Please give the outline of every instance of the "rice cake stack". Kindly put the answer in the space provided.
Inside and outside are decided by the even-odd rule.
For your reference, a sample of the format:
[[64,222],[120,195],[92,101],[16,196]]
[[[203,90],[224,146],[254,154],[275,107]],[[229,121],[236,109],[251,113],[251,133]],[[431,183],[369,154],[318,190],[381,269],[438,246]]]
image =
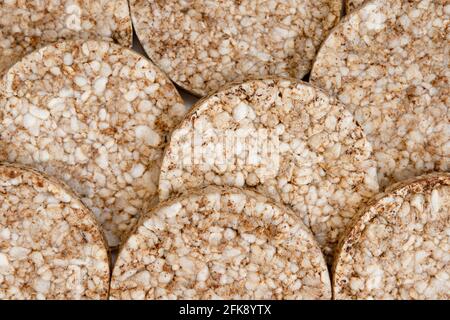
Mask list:
[[211,184],[253,188],[279,202],[289,205],[312,231],[329,260],[341,233],[360,205],[378,192],[375,163],[371,154],[371,148],[362,131],[345,107],[318,89],[305,83],[287,79],[265,79],[251,81],[231,86],[200,101],[190,112],[173,133],[162,163],[159,184],[160,198],[164,200],[173,195]]
[[40,47],[59,40],[84,39],[88,38],[113,40],[124,46],[130,47],[132,43],[132,28],[127,0],[106,1],[102,0],[61,0],[57,1],[43,0],[5,0],[0,2],[0,75],[5,72],[7,68],[27,54]]
[[273,203],[266,198],[251,191],[234,188],[209,187],[163,203],[143,217],[139,225],[120,251],[113,273],[111,287],[111,299],[331,299],[331,291],[328,271],[322,254],[310,231],[305,227],[298,216],[285,207]]
[[344,238],[337,255],[334,270],[333,280],[334,298],[339,299],[435,299],[449,300],[450,296],[450,178],[449,173],[436,173],[407,180],[388,188],[385,193],[376,197],[361,214]]
[[226,0],[221,1],[201,0],[184,1],[168,0],[131,0],[130,5],[134,28],[148,56],[178,85],[198,96],[204,96],[218,89],[228,82],[245,80],[250,77],[258,77],[272,75],[289,76],[301,79],[309,72],[318,48],[328,33],[339,22],[342,6],[342,0],[310,0],[298,1],[294,0],[284,1],[246,0],[242,1]]
[[32,53],[8,70],[3,79],[3,93],[0,97],[0,160],[26,164],[66,182],[82,199],[85,205],[95,213],[105,230],[110,246],[117,246],[122,236],[127,233],[137,219],[144,203],[157,202],[157,187],[160,163],[167,135],[183,116],[186,108],[182,103],[182,99],[169,79],[145,58],[130,50],[109,42],[75,40],[52,44]]
[[392,183],[433,171],[449,171],[450,137],[449,110],[450,103],[449,70],[449,43],[450,3],[444,0],[422,1],[379,0],[367,4],[350,16],[331,33],[320,50],[311,75],[312,82],[326,89],[329,93],[337,96],[353,113],[356,120],[360,123],[373,147],[378,166],[378,171],[380,186],[384,188]]
[[15,165],[0,164],[0,299],[106,299],[108,295],[110,274],[107,247],[95,217],[67,188],[55,180],[32,170]]

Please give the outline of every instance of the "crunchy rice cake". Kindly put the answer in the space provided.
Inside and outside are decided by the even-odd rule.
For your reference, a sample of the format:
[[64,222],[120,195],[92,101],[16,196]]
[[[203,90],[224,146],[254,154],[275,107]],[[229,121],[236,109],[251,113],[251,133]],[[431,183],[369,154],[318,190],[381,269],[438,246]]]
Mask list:
[[320,50],[311,75],[311,81],[337,96],[353,113],[356,120],[360,123],[373,147],[378,166],[378,174],[381,187],[385,187],[394,182],[432,171],[448,171],[450,160],[450,124],[449,120],[450,92],[449,80],[450,44],[450,2],[446,0],[421,1],[379,0],[368,4],[349,16],[331,33]]
[[437,173],[407,180],[391,187],[383,194],[376,197],[361,214],[343,240],[335,262],[333,282],[335,299],[450,299],[450,173]]
[[360,128],[354,121],[350,113],[339,103],[319,89],[305,83],[294,80],[275,79],[255,80],[231,86],[199,102],[173,133],[163,159],[159,183],[160,199],[166,199],[171,195],[211,184],[253,188],[275,200],[288,205],[303,218],[306,225],[310,228],[329,259],[340,234],[361,204],[378,192],[376,173],[376,164],[371,155],[371,147]]
[[271,1],[261,0],[223,0],[219,1],[203,0],[178,1],[172,0],[131,0],[130,4],[134,28],[149,57],[179,85],[198,96],[205,96],[231,81],[241,81],[254,76],[258,77],[270,75],[290,76],[301,80],[309,71],[318,48],[328,33],[339,22],[342,5],[342,0],[275,0]]
[[49,178],[33,170],[15,165],[0,164],[0,299],[106,299],[108,295],[110,274],[107,247],[95,217],[68,189],[53,178]]
[[127,232],[137,219],[144,202],[157,200],[157,187],[160,162],[169,132],[182,117],[186,110],[178,93],[167,77],[145,58],[130,50],[109,42],[87,41],[78,40],[57,43],[45,47],[29,55],[9,69],[0,84],[3,88],[4,96],[0,95],[0,160],[27,164],[64,181],[81,197],[84,204],[94,212],[104,228],[110,245],[117,246],[122,235]]
[[[356,9],[362,6],[364,2],[366,2],[369,0],[345,0],[345,5],[346,13],[348,14],[352,12]],[[378,0],[374,0],[376,1]]]
[[127,0],[57,0],[0,0],[0,75],[10,66],[28,53],[42,46],[62,39],[89,38],[113,39],[123,46],[131,46],[132,40],[132,28]]
[[313,236],[296,215],[287,208],[273,203],[263,196],[248,190],[215,187],[211,186],[201,191],[190,191],[190,193],[161,204],[142,218],[139,225],[120,251],[112,276],[110,298],[115,299],[331,299],[331,292],[329,274],[322,254]]

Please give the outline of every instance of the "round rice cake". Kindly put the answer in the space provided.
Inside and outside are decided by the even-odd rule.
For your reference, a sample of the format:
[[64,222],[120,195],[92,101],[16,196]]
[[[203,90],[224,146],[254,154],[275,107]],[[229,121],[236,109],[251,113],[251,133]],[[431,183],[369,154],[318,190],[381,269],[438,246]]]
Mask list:
[[157,187],[160,163],[168,134],[183,116],[186,110],[181,98],[170,80],[148,60],[135,52],[110,42],[76,40],[61,42],[44,47],[27,56],[8,70],[0,84],[3,88],[0,94],[0,161],[5,161],[26,164],[66,182],[82,199],[84,203],[97,216],[105,231],[110,245],[117,246],[122,235],[127,233],[138,217],[144,203],[157,201]]
[[93,38],[111,39],[124,46],[130,47],[132,43],[132,30],[130,14],[127,0],[117,0],[113,1],[97,0],[2,0],[0,4],[0,74],[17,61],[27,54],[40,47],[64,39],[68,40],[80,38],[84,39]]
[[313,236],[296,215],[288,209],[272,202],[265,197],[249,190],[215,187],[211,186],[202,190],[192,191],[176,199],[163,203],[143,217],[139,225],[120,251],[112,276],[110,298],[115,299],[331,299],[331,291],[329,273],[322,254]]
[[352,12],[356,9],[362,6],[364,2],[368,1],[366,0],[345,0],[345,5],[346,13],[348,14]]
[[373,147],[378,166],[378,174],[381,187],[387,187],[391,183],[433,171],[448,171],[450,160],[450,133],[449,110],[450,103],[449,70],[449,49],[450,3],[446,0],[420,1],[380,0],[367,4],[346,19],[331,34],[324,43],[319,53],[311,74],[311,81],[334,95],[352,111],[356,120],[360,123]]
[[334,268],[333,285],[335,299],[440,299],[449,300],[450,293],[450,173],[435,173],[404,181],[391,187],[383,194],[375,198],[361,214],[344,238],[337,256]]
[[4,300],[18,299],[22,300],[37,299],[104,299],[108,297],[110,269],[106,243],[95,217],[71,191],[57,181],[33,170],[15,165],[0,164],[0,299]]
[[371,155],[371,148],[362,131],[345,107],[319,89],[305,83],[294,80],[272,79],[254,80],[231,86],[200,101],[190,112],[173,133],[162,162],[159,184],[160,199],[166,199],[172,195],[211,184],[241,187],[252,187],[276,201],[289,205],[312,231],[329,259],[342,231],[353,216],[359,206],[378,192],[376,164]]
[[134,28],[147,54],[178,85],[198,96],[204,96],[233,81],[241,81],[251,77],[258,77],[271,75],[288,76],[301,79],[309,72],[318,48],[328,33],[339,22],[342,6],[342,0],[276,0],[272,1],[260,0],[245,0],[241,1],[227,0],[216,1],[206,0],[179,1],[175,0],[131,0],[130,4]]

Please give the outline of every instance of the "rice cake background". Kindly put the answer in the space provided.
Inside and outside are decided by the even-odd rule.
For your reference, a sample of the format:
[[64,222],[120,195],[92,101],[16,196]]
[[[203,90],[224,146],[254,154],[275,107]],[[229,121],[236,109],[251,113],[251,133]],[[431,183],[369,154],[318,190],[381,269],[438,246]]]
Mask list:
[[449,108],[450,104],[449,69],[450,45],[449,41],[450,3],[444,0],[422,1],[379,0],[367,4],[344,20],[331,34],[324,43],[318,55],[311,74],[311,81],[335,95],[353,112],[356,120],[360,123],[373,147],[378,164],[378,171],[380,186],[385,187],[397,181],[432,171],[449,171],[450,139]]
[[136,221],[145,202],[150,204],[156,200],[159,167],[167,135],[183,116],[186,108],[171,82],[154,66],[147,59],[132,51],[107,42],[77,40],[62,42],[45,47],[29,55],[9,70],[5,75],[2,83],[4,96],[0,96],[0,134],[0,160],[27,164],[65,181],[82,199],[85,204],[95,213],[105,230],[110,246],[116,246]]
[[0,299],[104,299],[108,297],[110,275],[107,246],[95,217],[70,190],[55,180],[35,171],[15,165],[0,164]]
[[377,196],[361,213],[343,240],[337,255],[333,275],[334,299],[420,299],[437,299],[448,300],[450,296],[450,237],[450,173],[437,173],[407,180],[391,187],[383,194]]
[[209,187],[200,191],[191,191],[177,199],[173,199],[163,203],[143,217],[133,233],[120,251],[112,276],[111,299],[331,299],[331,292],[327,267],[321,252],[311,233],[303,224],[298,216],[286,208],[273,203],[266,198],[246,189]]
[[[172,134],[162,162],[159,183],[160,198],[164,199],[191,189],[213,184],[241,187],[245,186],[252,187],[273,199],[290,206],[312,230],[329,261],[341,233],[360,205],[377,193],[376,165],[371,154],[371,147],[360,128],[354,121],[350,113],[340,104],[320,90],[305,83],[287,79],[265,79],[251,81],[241,84],[232,85],[202,100],[194,106],[183,121]],[[264,148],[271,149],[273,153],[263,153]],[[262,130],[265,136],[257,136]]]
[[1,0],[0,5],[0,75],[5,72],[7,68],[24,56],[34,50],[47,44],[61,40],[97,38],[102,39],[111,39],[128,48],[132,45],[132,29],[127,0],[60,0],[56,1],[46,0]]
[[243,80],[251,76],[280,75],[301,79],[309,72],[317,49],[328,33],[339,21],[342,7],[342,0],[271,1],[255,0],[234,1],[230,0],[222,1],[197,0],[180,2],[172,0],[130,0],[131,10],[135,30],[149,57],[168,74],[175,83],[198,96],[204,96],[214,91],[226,83]]

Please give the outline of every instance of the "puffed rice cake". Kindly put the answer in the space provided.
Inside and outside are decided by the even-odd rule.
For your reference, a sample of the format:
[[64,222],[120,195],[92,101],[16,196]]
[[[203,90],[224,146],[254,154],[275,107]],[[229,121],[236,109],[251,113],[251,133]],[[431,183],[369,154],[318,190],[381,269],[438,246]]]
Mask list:
[[26,164],[66,182],[82,199],[85,205],[95,213],[106,233],[109,244],[113,247],[119,244],[121,236],[127,233],[138,217],[144,203],[157,201],[157,187],[160,163],[168,134],[183,116],[186,110],[181,98],[170,80],[148,60],[135,52],[110,42],[76,40],[61,42],[47,46],[29,55],[9,69],[0,85],[4,87],[0,92],[0,160]]
[[450,299],[450,173],[435,173],[410,179],[392,186],[383,194],[376,197],[361,214],[345,237],[340,247],[334,269],[333,283],[334,297],[340,299]]
[[71,191],[57,181],[33,170],[15,165],[0,164],[0,299],[104,299],[108,297],[110,271],[107,246],[95,217]]
[[216,1],[212,0],[191,0],[187,1],[165,0],[131,0],[130,4],[134,28],[148,56],[180,86],[198,96],[204,96],[218,89],[228,82],[245,80],[249,77],[258,77],[271,75],[288,76],[301,79],[309,72],[318,48],[328,33],[339,22],[342,6],[342,0],[245,0],[241,1],[227,0]]
[[299,217],[287,208],[272,202],[267,198],[249,190],[209,186],[202,190],[191,191],[187,194],[163,203],[143,217],[139,225],[120,251],[112,276],[110,298],[115,299],[331,299],[331,292],[329,274],[324,258],[313,236],[301,221]]
[[0,0],[0,74],[6,71],[6,69],[25,55],[42,46],[62,39],[91,38],[113,39],[123,46],[131,47],[132,41],[132,30],[130,14],[127,0],[57,0]]
[[450,160],[450,131],[449,112],[450,100],[449,72],[450,42],[449,38],[450,14],[450,2],[446,0],[411,1],[391,0],[378,0],[367,4],[343,21],[330,35],[319,52],[312,71],[311,81],[339,98],[353,113],[356,120],[360,123],[373,147],[378,166],[379,183],[383,188],[397,181],[434,171],[448,171]]
[[[360,7],[365,3],[363,2],[367,2],[369,0],[345,0],[345,5],[346,13],[348,14],[352,12],[356,9]],[[375,1],[377,0],[373,0],[371,1]]]
[[240,84],[233,85],[200,101],[189,113],[173,133],[162,162],[159,184],[160,199],[164,200],[172,195],[211,184],[241,187],[252,187],[276,201],[289,205],[312,231],[329,260],[341,233],[360,205],[378,192],[376,165],[371,153],[371,148],[362,131],[345,107],[319,89],[297,80],[274,78],[273,79],[253,80]]

